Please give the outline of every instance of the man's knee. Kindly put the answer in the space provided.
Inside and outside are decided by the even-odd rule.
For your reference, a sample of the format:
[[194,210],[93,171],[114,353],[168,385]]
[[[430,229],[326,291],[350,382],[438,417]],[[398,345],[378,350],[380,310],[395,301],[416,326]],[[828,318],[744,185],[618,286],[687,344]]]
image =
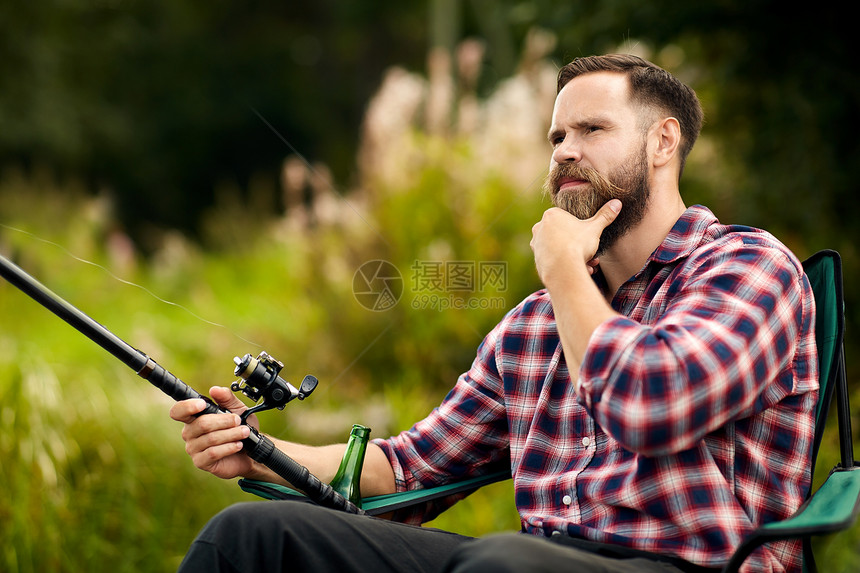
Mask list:
[[298,501],[263,501],[241,503],[230,506],[216,514],[200,532],[183,560],[181,571],[233,572],[254,570],[267,571],[280,571],[286,561],[285,556],[300,554],[303,549],[306,531],[312,524],[309,520],[325,520],[319,513],[327,510]]
[[276,538],[280,541],[291,537],[290,531],[302,532],[304,524],[313,510],[308,504],[288,501],[262,501],[258,502],[245,502],[232,505],[222,510],[211,519],[197,538],[221,546],[236,544],[242,545],[251,544],[255,545],[269,538]]

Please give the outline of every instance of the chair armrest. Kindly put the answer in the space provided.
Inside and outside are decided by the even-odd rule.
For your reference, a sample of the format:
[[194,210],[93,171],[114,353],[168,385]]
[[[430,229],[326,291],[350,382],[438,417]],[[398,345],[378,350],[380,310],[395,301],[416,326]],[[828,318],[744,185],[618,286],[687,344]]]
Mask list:
[[[510,471],[501,471],[463,480],[450,484],[424,489],[401,492],[363,498],[361,506],[368,515],[378,515],[394,511],[405,507],[464,492],[475,490],[483,486],[510,478]],[[276,484],[247,479],[239,479],[239,486],[245,491],[266,499],[275,500],[284,500],[296,497],[303,497],[302,493],[287,487]]]
[[821,486],[795,514],[784,520],[763,525],[751,534],[738,548],[724,569],[724,573],[737,571],[748,555],[760,545],[773,540],[799,538],[830,533],[846,529],[854,523],[860,510],[860,467],[855,466],[851,468],[836,467]]

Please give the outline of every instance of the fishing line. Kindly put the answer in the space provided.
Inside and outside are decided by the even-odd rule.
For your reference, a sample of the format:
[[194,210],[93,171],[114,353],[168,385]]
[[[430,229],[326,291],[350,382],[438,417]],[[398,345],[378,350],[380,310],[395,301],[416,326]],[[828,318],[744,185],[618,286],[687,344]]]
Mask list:
[[147,287],[122,278],[101,264],[79,257],[60,244],[41,237],[25,230],[0,223],[1,228],[22,234],[58,249],[71,258],[81,263],[95,267],[104,272],[113,279],[125,285],[140,289],[154,299],[163,304],[179,309],[183,311],[202,323],[225,330],[238,339],[257,348],[262,348],[261,345],[245,338],[232,329],[225,325],[206,319],[185,306],[168,300],[159,296]]

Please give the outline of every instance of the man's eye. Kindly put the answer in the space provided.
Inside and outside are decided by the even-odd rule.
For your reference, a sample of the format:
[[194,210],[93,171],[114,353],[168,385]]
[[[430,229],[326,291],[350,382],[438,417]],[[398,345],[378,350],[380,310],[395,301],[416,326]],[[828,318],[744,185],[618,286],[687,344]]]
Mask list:
[[596,125],[592,125],[587,127],[586,130],[587,133],[592,133],[601,130],[601,127]]

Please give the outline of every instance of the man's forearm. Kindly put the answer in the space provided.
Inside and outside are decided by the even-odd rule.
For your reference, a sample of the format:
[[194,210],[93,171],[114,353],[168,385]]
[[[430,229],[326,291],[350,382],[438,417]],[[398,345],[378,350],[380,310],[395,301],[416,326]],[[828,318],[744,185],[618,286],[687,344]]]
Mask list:
[[569,272],[547,286],[549,292],[566,362],[574,379],[580,367],[592,333],[603,322],[617,315],[607,303],[602,294],[585,271],[578,270]]
[[[275,445],[298,463],[308,468],[310,472],[325,483],[329,483],[335,475],[346,448],[346,444],[337,444],[322,446],[309,446],[271,438]],[[361,488],[362,496],[380,495],[395,492],[395,486],[393,470],[387,457],[380,448],[373,443],[369,443],[367,449],[361,477]],[[280,476],[261,464],[255,463],[253,471],[244,477],[288,485]]]

